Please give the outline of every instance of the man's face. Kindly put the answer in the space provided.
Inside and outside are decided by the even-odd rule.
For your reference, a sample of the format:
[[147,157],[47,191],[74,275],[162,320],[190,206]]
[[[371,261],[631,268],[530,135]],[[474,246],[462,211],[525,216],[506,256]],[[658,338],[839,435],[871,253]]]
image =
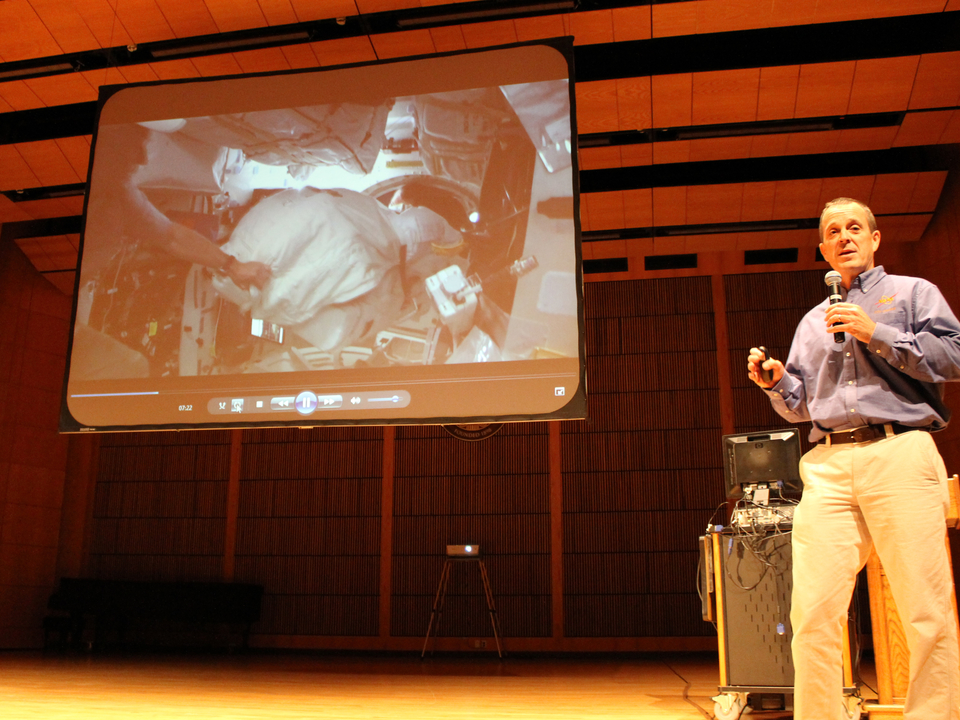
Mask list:
[[821,253],[832,268],[840,273],[843,278],[843,285],[848,288],[853,279],[865,271],[874,267],[874,254],[880,243],[880,231],[870,232],[867,214],[863,208],[855,204],[846,204],[830,208],[824,217],[823,230],[820,246]]

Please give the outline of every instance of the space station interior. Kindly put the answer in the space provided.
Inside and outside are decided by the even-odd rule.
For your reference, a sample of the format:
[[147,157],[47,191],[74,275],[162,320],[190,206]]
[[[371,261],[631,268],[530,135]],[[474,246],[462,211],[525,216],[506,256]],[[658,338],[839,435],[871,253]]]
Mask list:
[[[342,103],[140,123],[132,141],[122,126],[99,128],[84,242],[75,342],[94,345],[106,359],[76,366],[77,379],[212,375],[576,357],[578,352],[576,251],[568,81],[562,80],[387,99],[377,105]],[[235,283],[219,268],[186,261],[163,250],[161,225],[130,212],[131,196],[116,189],[126,183],[167,220],[195,231],[241,263],[264,263],[271,272],[263,286]],[[131,152],[125,142],[144,156],[126,165],[109,158]]]

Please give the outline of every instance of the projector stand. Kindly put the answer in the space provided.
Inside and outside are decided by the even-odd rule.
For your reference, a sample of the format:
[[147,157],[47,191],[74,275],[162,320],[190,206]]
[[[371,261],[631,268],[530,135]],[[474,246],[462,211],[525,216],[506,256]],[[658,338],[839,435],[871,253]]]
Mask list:
[[495,607],[493,595],[488,576],[483,560],[479,557],[463,558],[452,558],[448,557],[445,561],[433,606],[424,644],[421,656],[421,660],[425,655],[432,630],[434,634],[434,651],[436,645],[436,641],[452,566],[454,562],[476,562],[479,568],[499,658],[503,658],[504,654],[501,647],[500,637],[501,633],[498,615]]

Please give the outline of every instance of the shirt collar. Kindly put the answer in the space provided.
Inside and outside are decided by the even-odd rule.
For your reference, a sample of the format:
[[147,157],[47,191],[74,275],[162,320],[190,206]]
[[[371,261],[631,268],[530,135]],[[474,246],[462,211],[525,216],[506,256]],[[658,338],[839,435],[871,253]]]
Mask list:
[[852,287],[859,283],[861,292],[867,292],[880,282],[886,275],[884,268],[880,265],[870,269],[860,274],[853,282]]

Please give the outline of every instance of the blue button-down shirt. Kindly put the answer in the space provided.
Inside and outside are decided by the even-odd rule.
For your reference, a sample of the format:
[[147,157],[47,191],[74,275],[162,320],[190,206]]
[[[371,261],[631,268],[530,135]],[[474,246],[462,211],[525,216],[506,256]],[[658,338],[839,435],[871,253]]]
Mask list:
[[777,413],[791,422],[813,421],[810,439],[813,443],[831,431],[852,429],[863,425],[895,422],[934,431],[946,427],[951,413],[944,404],[942,382],[960,380],[960,324],[936,286],[922,279],[886,274],[881,265],[859,275],[845,294],[844,301],[861,306],[877,324],[869,345],[858,341],[848,333],[845,343],[835,343],[833,335],[827,332],[824,317],[828,304],[826,300],[808,313],[797,327],[782,379],[767,392]]

